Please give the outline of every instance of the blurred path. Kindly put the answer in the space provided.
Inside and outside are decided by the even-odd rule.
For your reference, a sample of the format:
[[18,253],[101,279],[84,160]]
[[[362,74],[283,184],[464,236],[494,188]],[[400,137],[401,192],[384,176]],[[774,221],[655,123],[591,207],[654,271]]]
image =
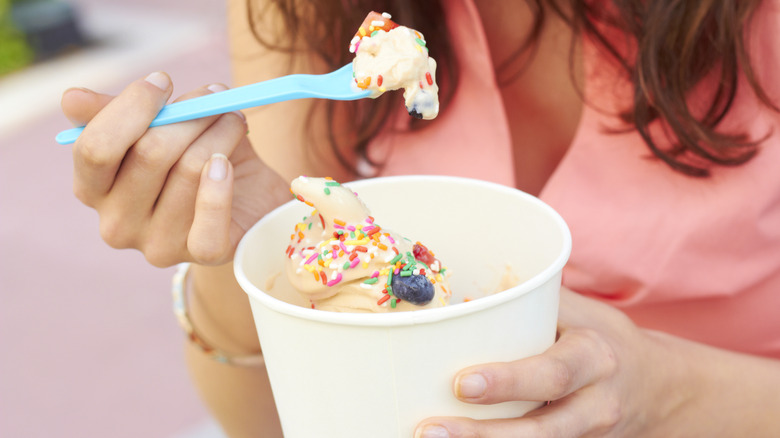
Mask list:
[[129,2],[84,0],[78,2],[89,36],[97,40],[93,47],[0,79],[0,292],[0,344],[4,348],[0,362],[0,437],[178,437],[212,436],[216,432],[187,377],[182,352],[183,336],[172,315],[169,289],[171,270],[152,269],[138,252],[113,250],[100,240],[96,213],[80,205],[71,192],[72,174],[70,148],[56,145],[54,135],[70,125],[59,112],[60,93],[70,86],[85,86],[104,92],[116,93],[128,82],[156,70],[165,70],[174,78],[175,96],[189,89],[213,82],[230,83],[222,3],[178,0]]

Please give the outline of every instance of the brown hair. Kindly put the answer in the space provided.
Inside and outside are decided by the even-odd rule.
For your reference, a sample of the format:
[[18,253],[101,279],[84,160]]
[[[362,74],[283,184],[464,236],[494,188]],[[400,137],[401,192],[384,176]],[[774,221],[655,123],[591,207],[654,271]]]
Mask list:
[[[717,127],[731,107],[737,90],[738,75],[742,71],[760,101],[779,112],[759,84],[751,66],[744,40],[745,30],[761,0],[612,0],[607,7],[604,1],[560,0],[525,0],[532,9],[535,19],[527,40],[517,48],[515,59],[527,60],[544,25],[548,8],[566,21],[577,35],[583,32],[603,47],[623,68],[634,87],[633,106],[620,117],[635,127],[654,155],[676,170],[693,176],[707,176],[711,165],[740,165],[757,154],[759,139],[748,138],[744,133],[718,133]],[[441,67],[442,112],[446,107],[457,85],[457,66],[443,18],[444,1],[428,0],[373,1],[365,0],[304,1],[300,0],[270,0],[284,18],[286,33],[300,35],[304,44],[334,69],[349,62],[351,56],[345,49],[367,11],[392,9],[395,21],[419,30],[425,35],[430,49]],[[391,112],[391,102],[380,98],[373,102],[350,102],[350,113],[355,121],[356,135],[352,149],[364,157],[367,143],[381,129]],[[718,75],[707,110],[700,118],[695,117],[685,100],[689,91],[707,75]],[[625,59],[605,35],[604,29],[616,29],[635,41],[637,49],[636,59]],[[678,141],[671,149],[660,148],[649,132],[650,123],[660,119]],[[510,82],[518,73],[517,62],[499,66],[497,74],[500,83]],[[354,169],[354,164],[339,149],[331,131],[331,144],[344,165]],[[291,50],[276,42],[258,38],[262,44],[278,49]],[[252,11],[252,0],[248,0],[250,21],[263,11]],[[326,102],[330,107],[344,103]],[[328,115],[332,118],[333,111],[329,108]]]

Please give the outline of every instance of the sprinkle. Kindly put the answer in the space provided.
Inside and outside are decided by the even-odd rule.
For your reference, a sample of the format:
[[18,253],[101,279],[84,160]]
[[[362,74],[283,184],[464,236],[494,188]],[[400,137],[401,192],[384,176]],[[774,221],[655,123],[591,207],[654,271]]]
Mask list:
[[392,17],[389,13],[385,12],[384,11],[381,15],[385,18],[387,19],[391,19]]
[[354,268],[360,263],[360,259],[359,258],[355,258],[354,261],[353,259],[350,265],[350,268]]
[[346,270],[350,268],[351,267],[350,265],[350,261],[346,261],[342,267],[343,270]]
[[382,86],[383,81],[383,77],[382,75],[378,75],[377,80],[377,86]]
[[355,251],[366,253],[368,251],[366,247],[361,245],[359,245],[355,247]]
[[374,37],[379,31],[380,30],[375,30],[369,35],[372,37]]
[[367,217],[366,222],[373,224],[374,220],[375,220],[372,216],[368,216],[368,219]]
[[[392,244],[393,244],[397,243],[395,241],[389,233],[384,233],[384,234]],[[397,253],[397,250],[396,251]]]
[[370,278],[377,278],[380,274],[380,272],[379,271],[375,271],[371,276]]
[[425,78],[426,76],[426,81],[427,81],[429,85],[433,85],[433,80],[430,72],[426,72]]
[[336,278],[331,280],[327,282],[326,286],[331,287],[337,284],[341,281],[342,277],[342,274],[338,272]]
[[424,47],[426,46],[426,42],[420,38],[416,38],[415,40],[419,45]]
[[378,282],[378,278],[374,277],[368,279],[363,282],[365,284],[374,284]]
[[398,300],[394,297],[391,301],[391,308],[395,309],[397,305]]
[[390,295],[385,295],[377,301],[377,305],[381,305],[383,304],[391,298]]
[[318,271],[314,269],[313,274],[316,282],[318,282],[320,281],[320,277]]
[[342,226],[342,227],[346,225],[346,223],[342,220],[338,219],[334,219],[333,222],[338,225]]
[[327,187],[324,188],[324,192],[326,195],[330,195],[331,193],[329,188]]
[[393,259],[391,259],[389,263],[391,264],[395,264],[399,261],[401,260],[402,256],[401,254],[397,254]]
[[331,187],[340,186],[340,183],[339,183],[335,181],[330,180],[326,182],[325,181],[325,185]]
[[370,86],[371,80],[371,76],[367,77],[361,81],[357,81],[356,79],[356,85],[360,88],[365,90],[366,89]]
[[372,21],[371,22],[371,26],[378,27],[376,28],[380,28],[384,27],[385,23],[383,20],[374,20]]
[[321,277],[320,279],[323,285],[326,285],[327,279],[326,274],[323,270],[321,273]]
[[381,227],[377,226],[375,227],[374,227],[369,231],[368,232],[368,236],[372,236],[377,233],[381,230]]
[[359,33],[361,37],[366,35],[366,30],[361,26],[360,28],[359,26],[358,33]]
[[306,260],[305,264],[307,265],[309,264],[319,256],[319,254],[318,253],[314,253]]
[[387,250],[387,246],[381,243],[379,243],[378,242],[377,247],[380,249],[384,251],[385,250]]

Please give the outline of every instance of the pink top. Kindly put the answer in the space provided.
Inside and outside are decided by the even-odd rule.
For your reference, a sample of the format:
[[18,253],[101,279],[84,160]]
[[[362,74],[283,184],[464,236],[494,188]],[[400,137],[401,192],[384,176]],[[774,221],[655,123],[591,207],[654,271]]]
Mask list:
[[[780,358],[780,171],[780,115],[759,103],[743,79],[731,111],[722,125],[726,131],[739,130],[759,139],[771,131],[758,156],[743,166],[714,169],[711,179],[692,178],[675,172],[658,159],[648,159],[650,152],[637,133],[608,134],[601,128],[619,126],[616,117],[586,106],[575,138],[570,149],[539,196],[563,215],[573,234],[573,250],[564,274],[564,284],[572,289],[618,306],[640,325],[731,350]],[[468,62],[461,62],[461,85],[450,107],[434,125],[419,132],[386,134],[374,141],[371,152],[387,157],[383,175],[419,173],[459,175],[514,185],[510,136],[479,16],[471,0],[448,2],[447,21],[460,54],[468,54]],[[780,26],[780,0],[765,1],[751,26],[750,51],[758,79],[774,102],[780,101],[780,85],[773,80],[773,73],[780,70],[780,39],[773,37]],[[601,108],[615,108],[626,84],[592,46],[585,42],[586,98]]]

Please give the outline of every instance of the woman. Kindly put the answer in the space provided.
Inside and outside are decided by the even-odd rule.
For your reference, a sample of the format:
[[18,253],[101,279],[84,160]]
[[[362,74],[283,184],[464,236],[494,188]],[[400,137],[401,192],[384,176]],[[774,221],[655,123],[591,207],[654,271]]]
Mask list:
[[[444,110],[435,122],[417,122],[396,116],[404,108],[391,96],[353,104],[298,100],[221,116],[146,130],[149,122],[171,95],[171,81],[161,72],[132,83],[118,98],[72,89],[63,96],[63,110],[76,124],[89,124],[74,148],[75,195],[101,214],[101,234],[111,246],[139,248],[153,265],[167,266],[184,261],[195,262],[190,316],[202,339],[187,348],[191,372],[208,405],[230,436],[281,435],[264,368],[217,363],[204,349],[216,348],[236,361],[259,352],[250,311],[227,263],[243,232],[266,212],[288,199],[287,182],[299,174],[329,175],[341,180],[377,174],[449,173],[501,182],[537,195],[557,209],[573,229],[574,249],[565,273],[557,343],[543,355],[510,363],[476,364],[453,377],[454,395],[467,403],[494,403],[506,400],[535,400],[552,402],[520,419],[474,421],[461,418],[432,418],[420,423],[417,437],[576,436],[777,436],[780,422],[772,413],[780,410],[780,327],[773,315],[780,297],[780,184],[774,164],[780,156],[777,104],[780,91],[769,79],[778,66],[780,46],[772,34],[780,22],[778,1],[706,2],[500,2],[460,0],[444,2],[304,2],[232,0],[229,4],[230,33],[237,85],[296,72],[324,73],[348,62],[347,47],[351,32],[369,9],[392,12],[396,21],[422,31],[438,64]],[[182,100],[225,88],[214,85],[186,93]]]

